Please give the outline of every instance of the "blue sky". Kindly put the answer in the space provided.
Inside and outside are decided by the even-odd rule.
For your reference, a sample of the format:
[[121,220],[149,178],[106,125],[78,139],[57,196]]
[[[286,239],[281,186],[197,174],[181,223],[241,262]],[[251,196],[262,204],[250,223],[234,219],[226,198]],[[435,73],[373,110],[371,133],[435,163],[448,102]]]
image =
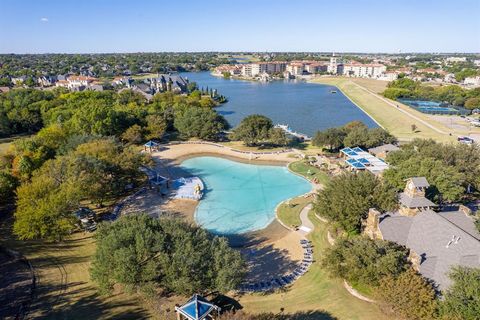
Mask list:
[[327,0],[231,0],[169,0],[0,0],[0,53],[34,53],[57,52],[72,53],[99,52],[182,51],[296,51],[403,52],[480,52],[480,0]]

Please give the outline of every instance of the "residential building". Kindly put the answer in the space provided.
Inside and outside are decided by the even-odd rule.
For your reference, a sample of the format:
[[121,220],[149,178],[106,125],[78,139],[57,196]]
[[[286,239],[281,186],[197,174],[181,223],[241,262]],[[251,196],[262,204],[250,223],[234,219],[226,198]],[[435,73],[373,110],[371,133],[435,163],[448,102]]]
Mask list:
[[150,83],[150,87],[153,91],[153,93],[167,91],[171,91],[179,93],[185,93],[189,90],[187,89],[188,81],[179,75],[173,74],[160,74],[155,78],[151,78],[147,81]]
[[330,59],[330,63],[328,64],[327,71],[328,73],[336,75],[337,74],[343,74],[343,65],[341,61],[333,54],[331,58]]
[[376,79],[383,81],[393,81],[398,79],[398,73],[396,72],[387,72],[382,74]]
[[474,86],[480,86],[480,76],[475,76],[477,77],[471,77],[465,78],[464,83],[465,85]]
[[468,61],[466,57],[449,57],[445,59],[447,63],[464,62]]
[[57,77],[53,76],[42,76],[37,79],[38,84],[43,87],[48,87],[54,85],[57,80]]
[[292,75],[301,75],[303,74],[305,70],[304,65],[302,62],[292,62],[287,66],[286,71],[288,72]]
[[386,66],[381,64],[363,64],[354,62],[354,63],[343,64],[343,75],[353,77],[376,78],[380,77],[384,73],[386,72]]
[[327,72],[328,66],[328,64],[320,62],[307,62],[304,66],[304,70],[308,73],[313,74],[323,72]]

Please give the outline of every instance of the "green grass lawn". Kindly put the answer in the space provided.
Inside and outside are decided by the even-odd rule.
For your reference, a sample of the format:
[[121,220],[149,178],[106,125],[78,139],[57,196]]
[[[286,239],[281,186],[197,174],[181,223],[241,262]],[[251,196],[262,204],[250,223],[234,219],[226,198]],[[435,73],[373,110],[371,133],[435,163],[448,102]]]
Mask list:
[[[368,303],[351,296],[343,286],[343,280],[330,278],[317,261],[316,261],[305,275],[295,282],[292,287],[285,291],[271,294],[255,294],[242,296],[239,300],[245,311],[254,313],[267,312],[280,312],[280,308],[284,308],[285,313],[293,313],[301,311],[323,310],[340,319],[359,320],[375,319],[379,320],[391,318],[382,313],[377,305]],[[326,239],[327,228],[323,223],[317,220],[312,212],[310,212],[310,218],[315,226],[315,230],[308,236],[312,241],[314,248],[314,255],[316,260],[321,259],[322,253],[329,245]],[[320,317],[313,319],[323,319]]]
[[311,202],[311,198],[306,198],[301,196],[296,198],[295,198],[283,203],[278,207],[277,212],[278,217],[285,225],[290,226],[301,226],[301,221],[299,216],[301,211],[305,206]]
[[322,184],[326,184],[327,183],[329,179],[327,174],[318,168],[310,165],[303,160],[299,160],[301,161],[292,162],[289,166],[290,170],[294,172],[303,176],[309,180],[311,180],[315,178]]
[[[345,78],[318,78],[313,82],[337,86],[346,95],[392,134],[401,140],[408,141],[414,138],[432,138],[438,141],[454,141],[455,137],[437,132],[407,115],[396,108],[390,105],[368,92],[357,86],[352,80]],[[398,104],[400,108],[421,119],[432,125],[438,129],[445,132],[452,132],[454,136],[456,132],[433,120],[427,116],[400,103],[394,102]],[[412,132],[411,127],[414,123],[418,128],[416,132]],[[376,91],[381,90],[378,87]],[[457,133],[462,135],[462,132]]]
[[150,312],[144,307],[138,296],[117,292],[108,297],[99,295],[94,284],[90,279],[89,270],[92,256],[95,250],[95,241],[92,234],[76,233],[62,243],[49,243],[42,241],[23,241],[15,240],[11,234],[11,219],[0,221],[0,243],[11,249],[21,252],[30,262],[35,270],[37,281],[34,298],[29,316],[30,318],[59,319],[144,319],[151,318]]

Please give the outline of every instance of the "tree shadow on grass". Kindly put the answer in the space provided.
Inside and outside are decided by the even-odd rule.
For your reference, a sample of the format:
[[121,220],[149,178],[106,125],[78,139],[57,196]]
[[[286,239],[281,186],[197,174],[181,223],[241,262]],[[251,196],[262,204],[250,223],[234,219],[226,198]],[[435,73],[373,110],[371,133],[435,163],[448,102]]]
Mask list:
[[321,310],[313,310],[311,311],[305,311],[293,313],[285,313],[281,311],[278,313],[265,313],[257,314],[253,315],[242,312],[244,311],[236,312],[228,312],[224,313],[220,316],[219,320],[337,320],[338,318],[334,317],[331,313]]

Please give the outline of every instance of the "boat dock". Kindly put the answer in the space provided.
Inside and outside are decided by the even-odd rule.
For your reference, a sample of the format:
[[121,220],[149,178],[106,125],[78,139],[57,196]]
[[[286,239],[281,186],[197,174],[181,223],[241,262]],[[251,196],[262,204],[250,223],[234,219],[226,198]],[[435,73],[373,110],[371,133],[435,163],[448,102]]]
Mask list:
[[282,124],[277,124],[273,127],[282,129],[286,134],[290,135],[305,141],[310,141],[311,139],[312,138],[306,135],[292,130],[288,125]]

